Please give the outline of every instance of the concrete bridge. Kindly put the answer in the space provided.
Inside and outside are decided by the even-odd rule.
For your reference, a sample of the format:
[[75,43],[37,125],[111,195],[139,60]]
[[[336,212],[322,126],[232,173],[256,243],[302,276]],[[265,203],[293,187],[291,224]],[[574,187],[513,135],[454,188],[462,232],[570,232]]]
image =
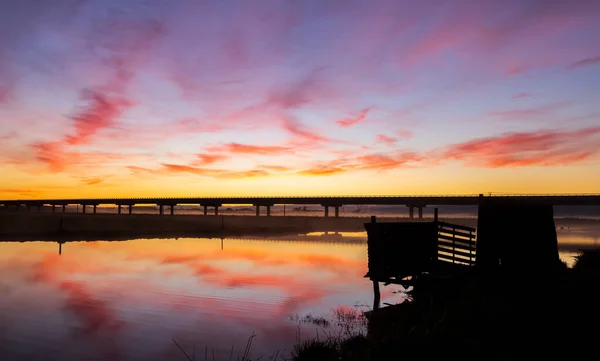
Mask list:
[[333,207],[335,217],[339,217],[339,208],[344,205],[404,205],[408,207],[410,219],[415,217],[414,212],[417,208],[419,218],[422,218],[424,207],[434,205],[445,205],[462,206],[477,205],[484,199],[489,198],[522,204],[585,206],[590,205],[600,205],[600,194],[580,194],[494,195],[473,194],[471,195],[433,195],[411,196],[336,196],[294,197],[194,197],[172,198],[128,198],[76,199],[0,200],[0,206],[18,211],[23,205],[30,212],[32,207],[39,211],[43,206],[51,206],[54,213],[58,207],[64,213],[68,205],[80,205],[84,214],[90,206],[91,212],[95,214],[99,205],[116,205],[120,215],[123,207],[127,207],[127,213],[132,214],[134,205],[155,205],[159,207],[159,213],[164,214],[164,207],[169,208],[172,216],[177,205],[196,205],[203,207],[204,215],[208,215],[208,207],[214,208],[214,214],[218,216],[219,208],[224,205],[250,205],[256,207],[256,216],[260,215],[260,208],[265,207],[267,216],[271,216],[271,207],[275,205],[318,205],[324,207],[324,216],[329,217],[329,209]]

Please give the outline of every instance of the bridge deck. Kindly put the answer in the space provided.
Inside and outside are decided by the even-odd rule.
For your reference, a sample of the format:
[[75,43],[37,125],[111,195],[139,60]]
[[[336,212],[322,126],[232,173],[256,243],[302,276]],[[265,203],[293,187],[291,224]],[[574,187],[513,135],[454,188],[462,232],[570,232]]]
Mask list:
[[71,204],[88,205],[103,205],[107,204],[124,205],[155,204],[160,205],[189,205],[194,204],[212,206],[220,206],[225,204],[234,205],[264,205],[287,204],[332,206],[353,205],[404,205],[416,207],[430,205],[478,205],[482,197],[487,198],[501,199],[510,202],[533,204],[558,205],[600,205],[600,194],[555,194],[553,195],[493,195],[489,196],[475,195],[434,195],[412,196],[325,196],[303,197],[192,197],[170,198],[103,198],[67,199],[34,199],[12,200],[0,200],[0,205],[30,205],[34,206],[45,205],[67,205]]

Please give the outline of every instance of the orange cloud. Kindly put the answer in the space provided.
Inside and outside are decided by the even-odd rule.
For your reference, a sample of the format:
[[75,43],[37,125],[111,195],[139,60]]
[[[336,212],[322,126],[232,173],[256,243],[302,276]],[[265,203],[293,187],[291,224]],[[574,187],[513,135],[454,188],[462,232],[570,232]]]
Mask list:
[[289,151],[293,148],[285,146],[263,145],[254,145],[235,143],[230,143],[219,146],[209,148],[209,151],[214,152],[225,152],[245,154],[271,154]]

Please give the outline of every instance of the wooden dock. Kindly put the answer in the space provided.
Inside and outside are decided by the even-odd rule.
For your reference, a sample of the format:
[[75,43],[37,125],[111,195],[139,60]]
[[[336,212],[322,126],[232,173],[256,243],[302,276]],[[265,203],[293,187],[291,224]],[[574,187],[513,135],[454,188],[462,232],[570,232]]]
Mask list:
[[377,223],[375,217],[371,217],[371,223],[366,223],[365,228],[368,235],[368,273],[364,276],[373,282],[374,292],[374,310],[379,308],[380,300],[379,283],[390,284],[397,284],[407,287],[413,285],[420,275],[427,274],[431,276],[447,277],[474,265],[476,261],[476,229],[469,227],[438,221],[437,212],[433,222],[395,222]]

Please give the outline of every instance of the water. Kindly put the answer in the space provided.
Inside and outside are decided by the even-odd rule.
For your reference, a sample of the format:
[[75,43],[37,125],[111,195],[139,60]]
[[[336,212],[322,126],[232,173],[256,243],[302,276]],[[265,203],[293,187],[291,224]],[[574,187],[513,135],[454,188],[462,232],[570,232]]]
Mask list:
[[[0,360],[187,360],[171,340],[175,339],[190,355],[195,346],[197,359],[203,360],[206,346],[210,361],[214,349],[216,360],[228,360],[232,345],[235,359],[243,354],[248,337],[254,333],[252,355],[268,357],[278,351],[287,354],[297,339],[317,336],[318,328],[313,325],[296,325],[289,316],[310,314],[328,316],[337,308],[353,309],[358,305],[371,305],[373,296],[371,283],[363,277],[367,270],[366,241],[364,232],[326,235],[322,233],[266,239],[149,239],[125,241],[71,242],[63,244],[61,256],[57,242],[0,242]],[[573,224],[559,229],[561,257],[571,264],[577,249],[598,246],[600,228]],[[396,303],[404,299],[398,286],[382,287],[382,302]]]

